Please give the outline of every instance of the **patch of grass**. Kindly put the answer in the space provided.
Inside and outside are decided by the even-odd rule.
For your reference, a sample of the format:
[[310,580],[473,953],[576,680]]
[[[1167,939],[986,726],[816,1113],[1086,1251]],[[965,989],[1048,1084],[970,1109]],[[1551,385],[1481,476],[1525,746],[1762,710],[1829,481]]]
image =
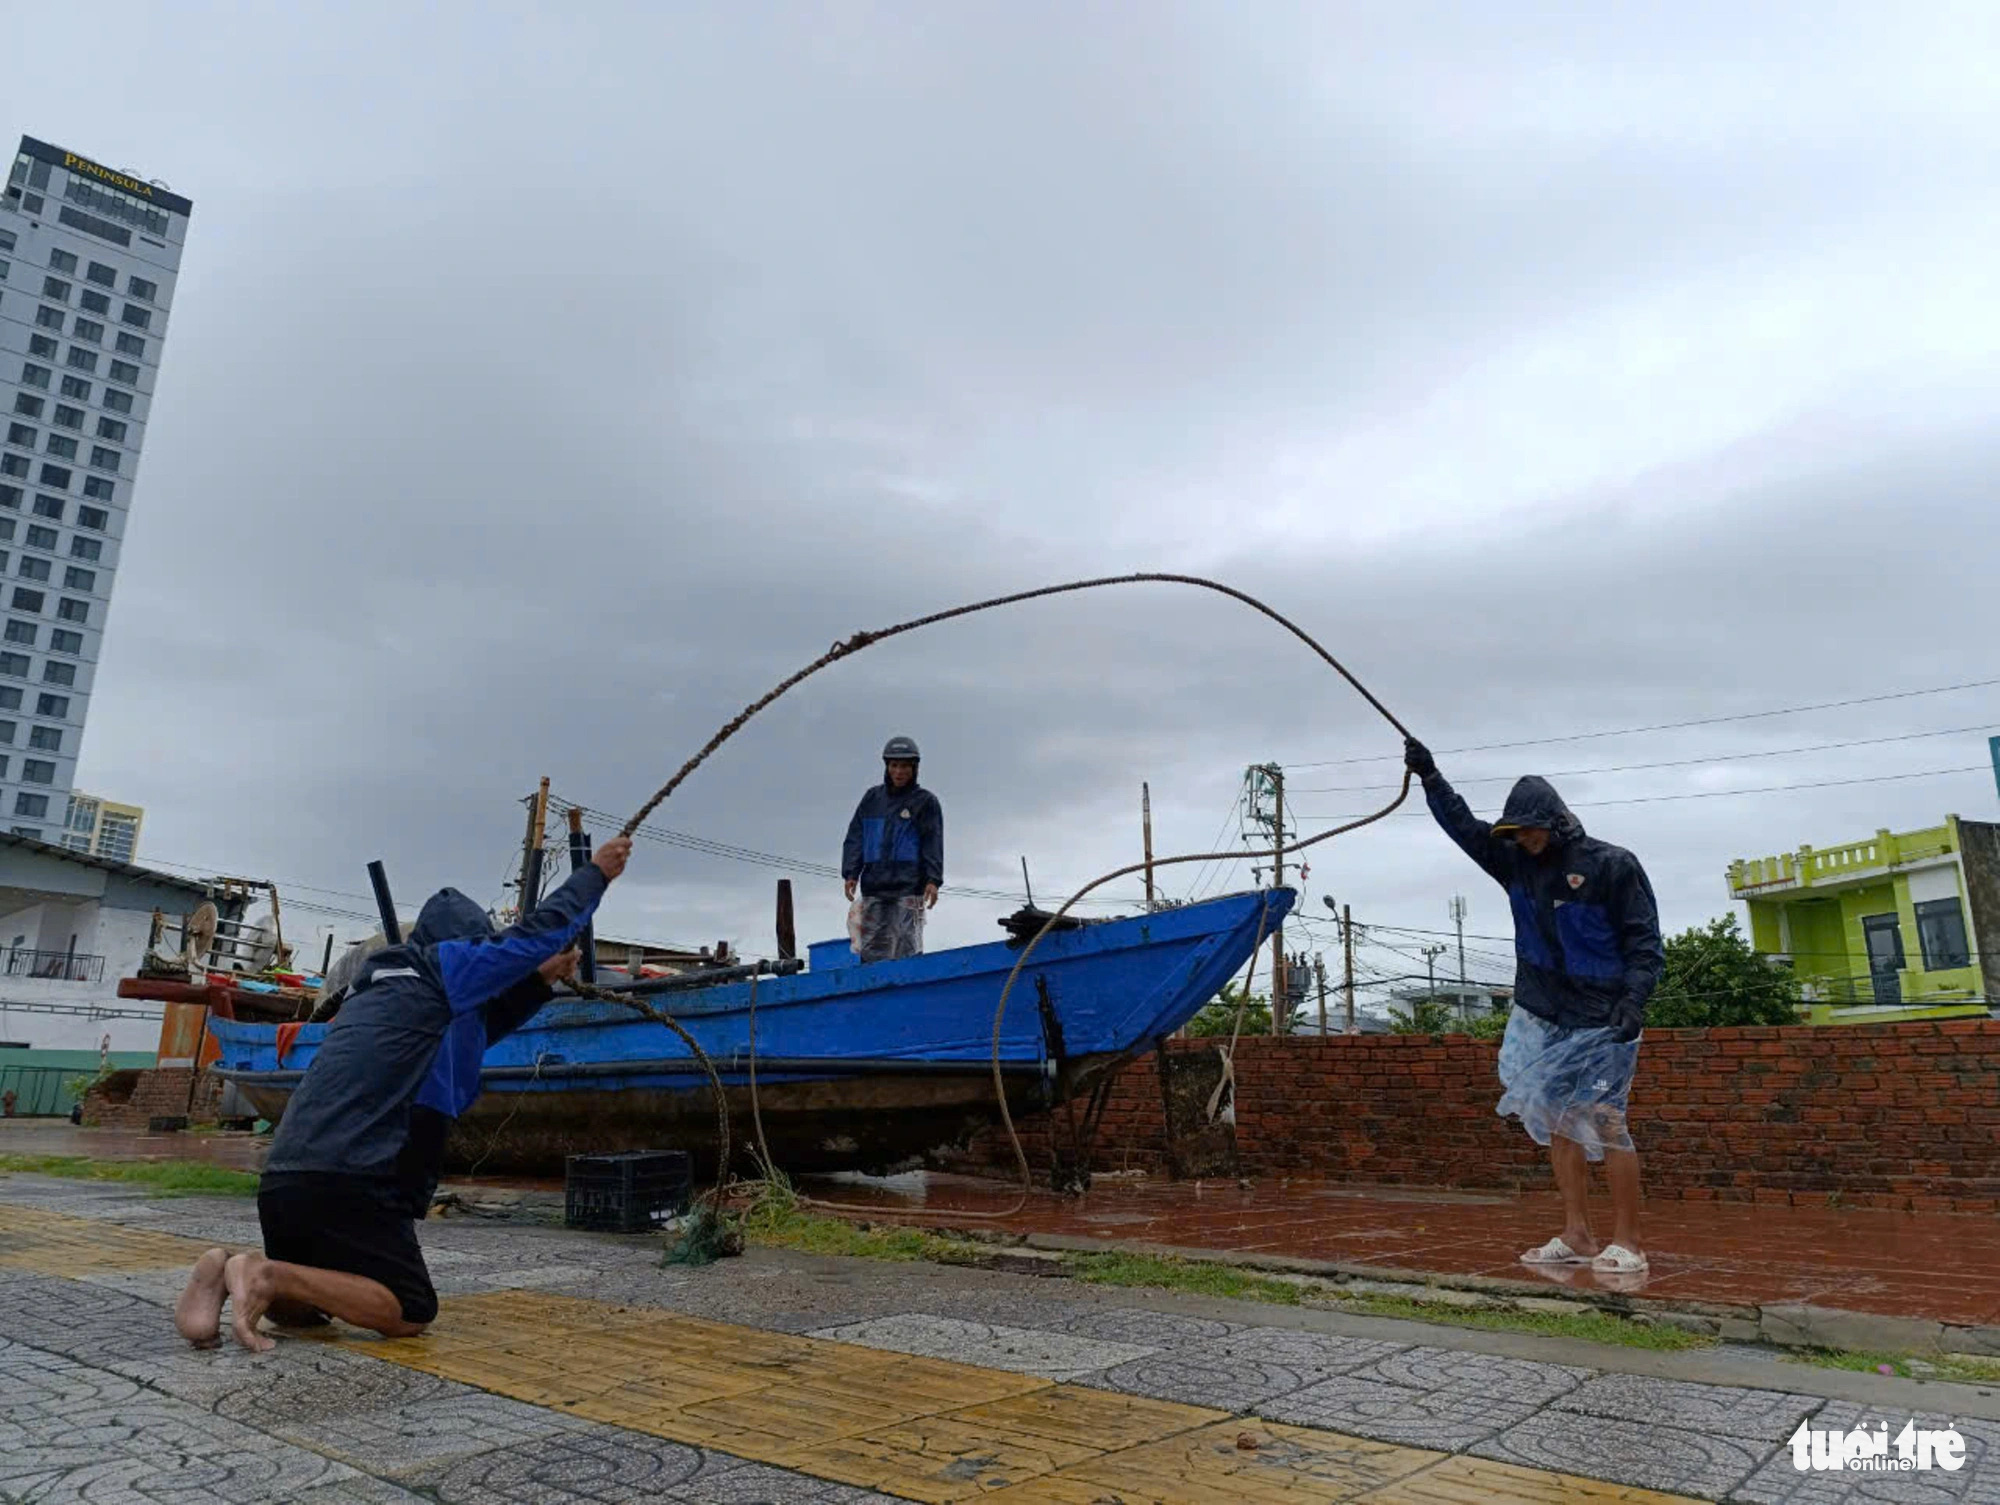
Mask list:
[[1068,1274],[1085,1283],[1123,1287],[1157,1288],[1204,1296],[1254,1300],[1283,1305],[1300,1305],[1305,1293],[1300,1286],[1217,1263],[1109,1251],[1068,1255],[1063,1262]]
[[1716,1338],[1670,1326],[1636,1322],[1604,1311],[1571,1314],[1522,1311],[1502,1306],[1466,1307],[1428,1304],[1405,1297],[1371,1294],[1343,1295],[1337,1286],[1322,1291],[1326,1303],[1358,1314],[1493,1331],[1517,1332],[1659,1351],[1679,1351],[1716,1346]]
[[1787,1362],[1858,1372],[1879,1373],[1885,1370],[1898,1377],[1932,1379],[1973,1384],[2000,1384],[2000,1360],[1968,1355],[1950,1355],[1938,1353],[1919,1355],[1820,1349],[1806,1349],[1785,1357]]
[[118,1161],[75,1156],[0,1154],[0,1172],[24,1173],[79,1180],[119,1182],[147,1186],[160,1196],[207,1194],[255,1196],[259,1181],[258,1175],[201,1162],[171,1161]]

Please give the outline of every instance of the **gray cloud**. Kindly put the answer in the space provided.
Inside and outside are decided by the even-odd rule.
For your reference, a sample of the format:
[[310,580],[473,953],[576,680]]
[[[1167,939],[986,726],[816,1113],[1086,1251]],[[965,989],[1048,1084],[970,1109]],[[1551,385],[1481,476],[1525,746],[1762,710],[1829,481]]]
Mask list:
[[[1544,737],[1987,678],[1992,640],[1995,122],[1986,10],[1690,6],[1665,12],[1281,6],[599,7],[580,16],[111,8],[99,90],[52,71],[18,78],[18,127],[169,179],[198,205],[82,767],[86,786],[149,806],[144,854],[354,891],[379,855],[407,897],[449,880],[494,899],[535,776],[590,806],[627,811],[742,704],[843,634],[976,596],[1098,571],[1190,567],[1269,593],[1440,747]],[[1025,851],[1042,896],[1137,855],[1139,781],[1151,780],[1162,851],[1203,849],[1223,827],[1245,763],[1393,755],[1395,736],[1294,643],[1228,604],[1136,588],[962,621],[837,666],[755,723],[660,814],[663,824],[762,850],[828,862],[884,735],[916,734],[947,808],[954,881],[1009,888]],[[1469,779],[1699,757],[1715,764],[1566,780],[1579,803],[1978,764],[1977,736],[1730,763],[1745,752],[1979,722],[1986,693],[1455,759]],[[1729,858],[1992,810],[1990,778],[1971,776],[1585,810],[1587,823],[1646,858],[1672,924],[1720,913]],[[1422,819],[1398,817],[1314,855],[1311,880],[1382,923],[1440,927],[1453,889],[1472,895],[1475,929],[1505,932],[1501,902]],[[675,939],[765,944],[772,872],[648,845],[606,923]],[[1001,906],[959,899],[937,911],[939,943],[985,938]],[[1386,763],[1294,771],[1300,788],[1381,783]],[[805,886],[804,929],[838,933],[838,892]],[[68,33],[28,16],[21,47],[57,56]],[[1312,794],[1308,814],[1353,814],[1373,795]]]

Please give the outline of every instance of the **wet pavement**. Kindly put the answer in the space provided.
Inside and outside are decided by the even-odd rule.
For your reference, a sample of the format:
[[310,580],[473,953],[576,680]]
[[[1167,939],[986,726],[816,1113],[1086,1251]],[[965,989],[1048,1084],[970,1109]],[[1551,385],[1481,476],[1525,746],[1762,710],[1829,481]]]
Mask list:
[[[428,1335],[390,1342],[340,1329],[288,1338],[269,1355],[191,1350],[172,1332],[170,1306],[187,1263],[208,1244],[245,1245],[257,1236],[253,1204],[242,1198],[149,1199],[140,1188],[0,1175],[0,1499],[30,1501],[604,1502],[658,1499],[734,1505],[972,1500],[1130,1505],[1146,1502],[1764,1501],[2000,1501],[2000,1393],[1797,1366],[1764,1353],[1667,1353],[1129,1290],[934,1265],[841,1260],[765,1251],[698,1269],[661,1266],[661,1242],[470,1218],[431,1219],[420,1232],[444,1301]],[[1966,1451],[1962,1469],[1864,1480],[1797,1470],[1788,1441],[1799,1429],[1884,1425],[1892,1435],[1909,1420],[1956,1431]]]
[[[1586,1267],[1528,1267],[1518,1256],[1559,1232],[1562,1219],[1555,1194],[1488,1195],[1345,1185],[1308,1180],[1194,1181],[1100,1176],[1082,1199],[1036,1191],[1017,1212],[1018,1188],[995,1181],[933,1172],[888,1178],[822,1177],[801,1184],[810,1193],[871,1220],[1182,1250],[1315,1261],[1409,1277],[1528,1281],[1585,1292],[1603,1289],[1633,1299],[1757,1308],[1800,1305],[1969,1327],[2000,1326],[2000,1218],[1986,1215],[1665,1200],[1646,1204],[1643,1225],[1651,1267],[1644,1276],[1601,1279]],[[246,1169],[259,1167],[267,1140],[243,1134],[136,1134],[33,1121],[0,1123],[0,1153],[195,1159]],[[558,1181],[449,1178],[451,1187],[561,1192]]]
[[[883,1222],[905,1216],[925,1226],[1065,1236],[1179,1249],[1325,1261],[1406,1274],[1542,1281],[1579,1290],[1607,1289],[1626,1296],[1753,1307],[1798,1304],[1964,1325],[2000,1324],[2000,1218],[1986,1215],[1667,1201],[1647,1203],[1641,1224],[1651,1267],[1644,1277],[1599,1278],[1586,1267],[1528,1267],[1518,1257],[1560,1232],[1563,1219],[1556,1194],[1486,1195],[1348,1186],[1300,1180],[1178,1182],[1101,1176],[1080,1200],[1036,1193],[1019,1212],[991,1219],[963,1215],[1002,1212],[1018,1201],[1018,1189],[981,1179],[926,1173],[880,1180],[832,1178],[810,1189]],[[1609,1238],[1608,1204],[1601,1201],[1600,1237]]]

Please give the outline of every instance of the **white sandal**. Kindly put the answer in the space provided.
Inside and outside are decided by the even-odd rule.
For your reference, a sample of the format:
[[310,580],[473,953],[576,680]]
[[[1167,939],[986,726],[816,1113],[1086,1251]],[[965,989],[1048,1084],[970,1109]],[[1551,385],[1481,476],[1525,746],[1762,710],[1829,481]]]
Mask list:
[[1555,1237],[1541,1247],[1526,1252],[1520,1257],[1522,1262],[1532,1265],[1544,1264],[1557,1265],[1591,1263],[1591,1257],[1576,1253],[1561,1237]]
[[1591,1263],[1595,1270],[1618,1274],[1635,1274],[1645,1272],[1649,1267],[1648,1257],[1620,1245],[1614,1244],[1606,1247]]

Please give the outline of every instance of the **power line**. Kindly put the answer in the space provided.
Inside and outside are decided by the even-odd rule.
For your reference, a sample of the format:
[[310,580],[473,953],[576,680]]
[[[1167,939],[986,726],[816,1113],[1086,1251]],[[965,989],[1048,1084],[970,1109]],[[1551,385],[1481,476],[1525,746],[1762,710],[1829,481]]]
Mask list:
[[[1604,774],[1721,764],[1795,755],[1804,753],[1883,745],[1945,736],[1989,733],[1991,722],[1980,725],[1879,737],[1812,744],[1791,748],[1550,772],[1543,777],[1558,779]],[[1296,793],[1339,792],[1379,792],[1400,787],[1394,783],[1362,786],[1321,786],[1296,789]],[[1513,774],[1464,778],[1452,782],[1466,784],[1493,784],[1513,781]]]
[[[1883,783],[1989,771],[1989,764],[1979,764],[1955,768],[1727,790],[1696,791],[1674,794],[1574,802],[1573,808],[1588,809],[1640,804],[1742,796]],[[1314,814],[1299,816],[1301,820],[1336,822],[1358,819],[1358,816]],[[1430,819],[1428,812],[1404,812],[1393,818],[1414,819]]]
[[[1778,717],[1830,709],[1842,709],[2000,685],[2000,677],[1791,707],[1533,739],[1459,747],[1439,750],[1443,755],[1511,749],[1590,740]],[[1399,761],[1396,755],[1370,756],[1288,764],[1293,768],[1347,766],[1372,762]]]

